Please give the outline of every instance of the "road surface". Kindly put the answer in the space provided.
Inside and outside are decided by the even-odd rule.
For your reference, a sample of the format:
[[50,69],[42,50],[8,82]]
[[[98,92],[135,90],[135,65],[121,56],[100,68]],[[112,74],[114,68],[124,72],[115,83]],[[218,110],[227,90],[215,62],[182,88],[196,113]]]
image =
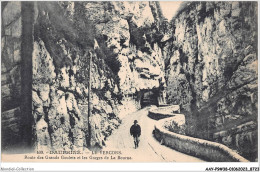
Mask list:
[[[131,162],[204,162],[201,159],[184,154],[174,150],[161,144],[153,137],[152,132],[154,128],[154,125],[156,121],[148,117],[148,113],[149,107],[145,108],[124,117],[121,124],[118,129],[113,132],[111,136],[109,136],[106,142],[106,147],[102,150],[107,151],[116,151],[120,150],[122,152],[121,157],[131,157]],[[135,149],[133,139],[130,135],[129,131],[132,124],[135,119],[136,119],[141,127],[142,131],[140,138],[139,148]]]

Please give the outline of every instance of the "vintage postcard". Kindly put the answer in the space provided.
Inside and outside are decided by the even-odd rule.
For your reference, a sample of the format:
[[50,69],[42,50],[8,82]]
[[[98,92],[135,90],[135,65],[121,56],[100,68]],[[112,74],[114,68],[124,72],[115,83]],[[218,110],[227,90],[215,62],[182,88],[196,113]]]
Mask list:
[[[164,162],[176,163],[181,162],[258,162],[258,1],[252,1],[130,1],[1,1],[1,162],[68,162],[72,163],[85,162],[143,163]],[[252,167],[238,167],[232,171],[259,171],[259,165]],[[218,170],[209,168],[208,171]]]

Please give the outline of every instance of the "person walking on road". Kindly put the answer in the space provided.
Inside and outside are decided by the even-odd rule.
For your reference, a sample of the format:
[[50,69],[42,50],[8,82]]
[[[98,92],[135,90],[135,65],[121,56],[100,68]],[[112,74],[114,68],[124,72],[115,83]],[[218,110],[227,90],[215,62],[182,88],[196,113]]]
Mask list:
[[139,122],[136,120],[134,120],[134,124],[131,126],[130,131],[131,137],[132,135],[134,139],[135,149],[138,147],[140,141],[139,138],[141,134],[141,129],[140,125],[136,124]]

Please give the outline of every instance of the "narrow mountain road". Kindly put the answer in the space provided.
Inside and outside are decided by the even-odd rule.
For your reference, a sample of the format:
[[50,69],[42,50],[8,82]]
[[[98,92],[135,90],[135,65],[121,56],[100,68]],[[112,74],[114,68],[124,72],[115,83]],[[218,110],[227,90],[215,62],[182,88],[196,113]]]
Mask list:
[[[116,131],[110,136],[106,142],[106,146],[103,151],[112,151],[110,150],[119,151],[119,150],[123,153],[119,156],[126,157],[131,157],[131,162],[204,162],[201,159],[184,154],[174,150],[161,144],[153,137],[152,132],[154,128],[155,120],[151,119],[147,116],[148,114],[149,107],[144,108],[138,111],[128,115],[123,119],[122,118],[122,123]],[[142,132],[140,137],[140,141],[139,146],[136,150],[134,147],[134,143],[129,131],[132,124],[135,119],[138,120],[139,125],[141,126]]]

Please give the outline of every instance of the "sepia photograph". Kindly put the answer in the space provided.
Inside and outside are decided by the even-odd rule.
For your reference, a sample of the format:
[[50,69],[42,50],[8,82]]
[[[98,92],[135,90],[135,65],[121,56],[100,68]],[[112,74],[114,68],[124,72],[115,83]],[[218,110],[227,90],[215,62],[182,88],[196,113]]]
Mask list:
[[[258,1],[45,1],[1,1],[1,162],[29,162],[60,163],[64,162],[79,163],[87,162],[104,163],[157,163],[168,162],[173,163],[183,162],[187,163],[224,162],[258,162]],[[252,167],[238,167],[245,171],[259,171],[259,165]],[[26,168],[19,170],[34,171]],[[215,168],[208,171],[219,171]],[[4,166],[1,170],[8,171]]]

